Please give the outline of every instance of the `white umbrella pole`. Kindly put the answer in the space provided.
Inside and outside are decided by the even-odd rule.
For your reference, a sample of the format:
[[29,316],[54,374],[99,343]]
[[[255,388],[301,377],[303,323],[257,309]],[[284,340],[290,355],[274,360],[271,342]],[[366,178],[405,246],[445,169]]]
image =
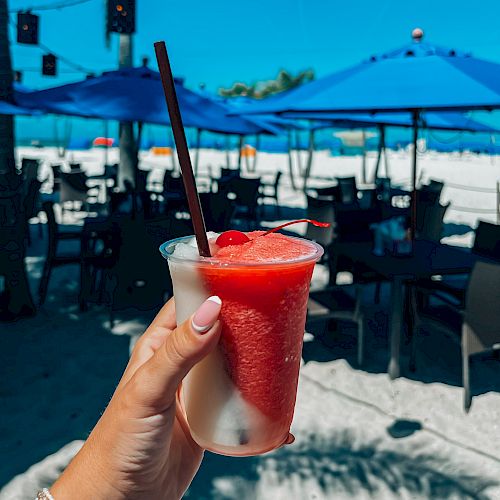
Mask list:
[[201,129],[198,128],[197,130],[196,128],[197,136],[196,151],[194,163],[194,173],[196,177],[198,175],[199,165],[199,160],[201,144]]
[[362,177],[362,183],[365,184],[367,183],[366,168],[366,133],[364,129],[362,131],[362,173],[361,171]]
[[288,131],[288,163],[290,179],[291,185],[293,190],[296,191],[297,187],[295,183],[295,179],[293,169],[293,165],[292,144],[292,133],[290,128]]
[[382,152],[385,146],[385,128],[382,124],[380,127],[379,125],[379,141],[378,154],[374,173],[373,181],[374,183],[377,179],[379,174],[380,163],[381,163]]
[[309,179],[312,167],[314,150],[315,148],[314,139],[315,131],[311,128],[309,132],[309,141],[308,158],[304,174],[303,189],[305,192],[307,188],[308,179]]
[[230,153],[230,136],[228,135],[227,134],[225,138],[226,146],[226,165],[228,169],[231,168]]
[[241,135],[239,137],[239,142],[238,161],[238,171],[241,172],[242,156],[242,152],[244,141],[244,137],[245,136]]
[[416,198],[416,190],[417,168],[417,153],[418,131],[419,111],[414,109],[413,114],[413,140],[412,163],[412,186],[411,209],[411,237],[414,241],[416,234],[417,209]]

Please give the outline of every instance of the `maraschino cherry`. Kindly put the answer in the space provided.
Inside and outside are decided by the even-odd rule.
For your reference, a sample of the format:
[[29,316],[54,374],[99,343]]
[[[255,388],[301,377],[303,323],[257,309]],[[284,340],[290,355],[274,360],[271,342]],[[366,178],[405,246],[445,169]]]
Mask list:
[[239,245],[251,241],[245,233],[235,230],[229,230],[224,232],[219,235],[216,241],[216,245],[220,247],[224,247],[232,245]]

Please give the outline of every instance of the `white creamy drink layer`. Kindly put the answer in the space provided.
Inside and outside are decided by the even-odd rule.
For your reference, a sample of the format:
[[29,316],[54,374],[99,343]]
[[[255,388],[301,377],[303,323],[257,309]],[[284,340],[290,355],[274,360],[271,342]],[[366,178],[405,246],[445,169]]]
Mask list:
[[[193,368],[182,383],[181,398],[193,439],[202,447],[228,453],[248,449],[258,448],[269,439],[268,432],[271,423],[257,408],[245,401],[229,376],[223,354],[217,348]],[[210,292],[205,288],[199,271],[192,261],[199,259],[195,237],[177,244],[173,252],[174,260],[168,260],[173,285],[176,307],[177,324],[180,324],[191,316],[204,301],[210,296]],[[208,241],[214,241],[218,235],[214,233],[207,233]]]

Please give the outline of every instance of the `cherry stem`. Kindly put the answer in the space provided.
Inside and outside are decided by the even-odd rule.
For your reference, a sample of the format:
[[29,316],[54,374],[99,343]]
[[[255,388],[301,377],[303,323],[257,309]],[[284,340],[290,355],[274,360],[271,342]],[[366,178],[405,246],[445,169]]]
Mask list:
[[290,225],[306,222],[318,227],[326,228],[331,226],[331,224],[330,223],[320,222],[315,220],[307,219],[298,219],[300,220],[296,220],[285,223],[279,226],[269,230],[262,234],[261,236],[265,236],[280,230],[281,229]]

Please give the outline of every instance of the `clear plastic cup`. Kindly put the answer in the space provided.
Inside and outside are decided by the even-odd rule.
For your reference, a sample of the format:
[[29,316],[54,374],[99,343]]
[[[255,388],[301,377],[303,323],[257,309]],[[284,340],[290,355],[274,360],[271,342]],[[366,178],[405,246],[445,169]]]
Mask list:
[[221,319],[222,323],[221,339],[216,349],[193,368],[185,378],[179,392],[180,407],[193,439],[203,448],[222,455],[245,456],[262,454],[281,446],[287,439],[294,411],[310,283],[314,265],[324,252],[316,243],[298,238],[309,251],[305,256],[292,260],[267,263],[225,263],[209,258],[188,259],[173,255],[176,245],[192,238],[186,237],[166,242],[159,249],[168,262],[173,284],[178,325],[189,318],[209,296],[216,295],[222,299]]

